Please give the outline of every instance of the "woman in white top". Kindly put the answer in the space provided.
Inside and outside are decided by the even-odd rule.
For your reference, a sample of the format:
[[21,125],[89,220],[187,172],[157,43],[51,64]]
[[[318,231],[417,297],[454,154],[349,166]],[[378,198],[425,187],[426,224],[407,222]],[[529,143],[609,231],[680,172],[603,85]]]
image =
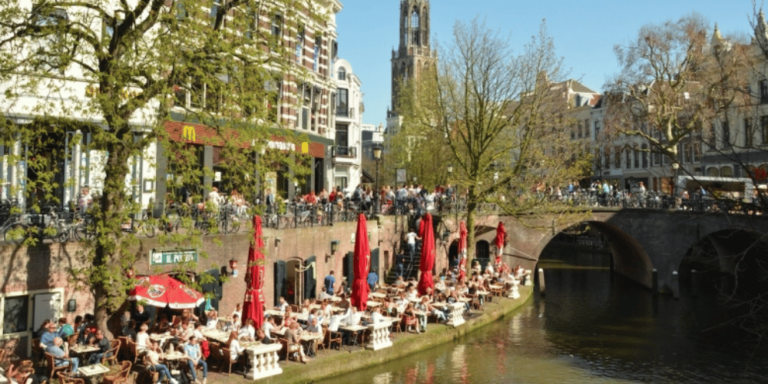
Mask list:
[[150,345],[149,336],[147,332],[148,328],[147,324],[142,324],[139,331],[136,336],[136,344],[137,352],[143,352]]
[[241,303],[237,303],[236,306],[235,310],[231,313],[231,318],[233,318],[233,320],[236,315],[238,318],[242,318],[242,310]]
[[238,340],[238,333],[233,331],[230,335],[229,339],[227,343],[228,347],[230,350],[231,360],[236,361],[241,354],[245,351],[245,348],[241,346]]
[[238,335],[239,338],[244,338],[248,341],[254,341],[255,339],[255,328],[253,324],[253,320],[251,319],[247,319],[245,325],[239,330]]

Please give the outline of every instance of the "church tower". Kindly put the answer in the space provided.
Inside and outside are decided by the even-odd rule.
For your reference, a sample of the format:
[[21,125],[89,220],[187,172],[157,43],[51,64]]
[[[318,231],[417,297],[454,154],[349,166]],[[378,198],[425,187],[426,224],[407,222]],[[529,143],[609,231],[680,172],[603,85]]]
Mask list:
[[400,9],[400,34],[399,49],[392,51],[392,100],[391,109],[388,113],[388,117],[396,117],[398,104],[398,83],[417,78],[424,68],[434,66],[437,60],[437,54],[430,49],[430,7],[429,0],[401,0]]

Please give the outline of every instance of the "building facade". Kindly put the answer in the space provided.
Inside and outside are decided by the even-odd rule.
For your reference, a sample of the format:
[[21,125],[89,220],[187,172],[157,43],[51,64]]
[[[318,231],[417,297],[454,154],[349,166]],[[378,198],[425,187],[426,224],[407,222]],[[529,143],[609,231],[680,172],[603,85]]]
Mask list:
[[361,91],[362,83],[347,60],[341,59],[335,62],[334,69],[336,75],[335,80],[336,92],[334,137],[336,141],[331,153],[334,174],[333,187],[339,188],[346,193],[352,193],[361,181],[362,171],[361,161],[362,147],[362,122],[364,110],[363,95]]

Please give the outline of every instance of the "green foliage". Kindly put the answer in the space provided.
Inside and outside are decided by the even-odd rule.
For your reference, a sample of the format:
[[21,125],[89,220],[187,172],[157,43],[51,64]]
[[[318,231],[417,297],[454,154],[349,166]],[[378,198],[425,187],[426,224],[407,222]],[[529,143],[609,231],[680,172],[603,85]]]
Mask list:
[[[293,47],[273,37],[270,28],[257,28],[257,18],[270,19],[280,14],[282,35],[299,27],[298,14],[305,23],[324,23],[325,9],[313,0],[296,1],[276,0],[268,2],[236,0],[214,4],[190,0],[123,2],[46,0],[34,3],[18,0],[0,0],[0,82],[3,88],[0,140],[6,148],[21,145],[5,156],[11,164],[27,164],[26,187],[11,192],[26,194],[29,208],[38,211],[49,204],[65,204],[56,198],[72,179],[60,174],[60,163],[79,160],[72,157],[75,143],[80,143],[81,152],[101,155],[86,171],[103,175],[103,183],[90,211],[95,219],[91,229],[96,233],[71,269],[72,283],[95,294],[97,319],[103,327],[107,317],[120,307],[134,281],[125,277],[125,271],[136,262],[137,237],[121,228],[146,208],[132,197],[133,190],[143,188],[133,180],[125,181],[138,158],[150,158],[158,143],[168,161],[169,189],[166,201],[180,201],[182,188],[190,192],[192,205],[205,201],[205,180],[213,176],[212,170],[200,167],[201,143],[221,146],[219,169],[223,173],[222,188],[238,190],[247,202],[253,200],[267,171],[291,167],[298,178],[310,173],[311,158],[266,148],[266,141],[277,134],[298,145],[304,139],[282,130],[276,119],[277,80],[287,77],[296,82],[311,75],[295,64]],[[181,231],[159,237],[163,246],[198,249],[202,244],[200,231],[189,217],[179,217]],[[171,119],[199,123],[211,127],[211,133],[194,145],[170,136],[164,124]],[[182,270],[194,270],[198,265],[182,265]]]

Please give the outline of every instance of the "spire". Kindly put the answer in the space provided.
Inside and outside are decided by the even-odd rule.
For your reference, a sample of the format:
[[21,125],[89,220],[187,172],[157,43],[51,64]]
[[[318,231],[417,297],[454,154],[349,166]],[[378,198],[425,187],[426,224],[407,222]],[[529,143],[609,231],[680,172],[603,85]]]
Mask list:
[[723,40],[723,38],[718,26],[716,22],[715,24],[714,29],[712,40],[712,42],[713,44],[722,42]]
[[762,8],[759,13],[757,22],[755,28],[755,36],[758,44],[762,47],[768,47],[768,25],[766,22],[764,13]]

